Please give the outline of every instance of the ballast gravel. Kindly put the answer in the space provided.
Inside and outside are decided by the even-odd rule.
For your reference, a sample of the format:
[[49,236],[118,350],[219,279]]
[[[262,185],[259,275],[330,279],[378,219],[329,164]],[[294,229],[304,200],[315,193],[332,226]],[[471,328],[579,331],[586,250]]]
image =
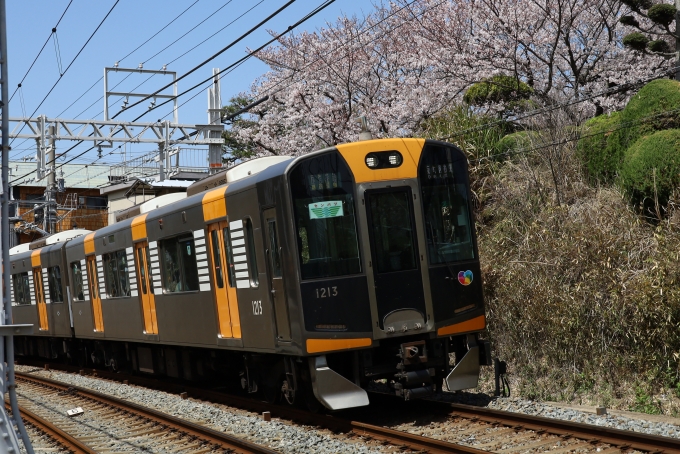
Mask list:
[[[15,366],[18,371],[29,372],[124,399],[142,405],[258,443],[283,453],[370,453],[387,452],[387,447],[366,444],[360,439],[334,435],[328,431],[307,426],[292,425],[275,419],[267,423],[253,413],[220,405],[185,399],[177,395],[117,383],[101,379],[33,368],[25,366]],[[593,408],[580,409],[517,398],[492,398],[485,394],[460,392],[456,393],[437,393],[432,400],[480,406],[532,415],[586,423],[606,427],[676,438],[680,438],[680,420],[629,412],[616,412],[617,414],[596,415]],[[434,424],[445,431],[447,423],[443,421]],[[402,421],[401,429],[409,431],[408,424]]]
[[485,394],[462,393],[438,393],[433,400],[437,400],[455,403],[480,406],[512,412],[589,424],[598,426],[675,438],[680,438],[680,419],[656,415],[610,410],[604,415],[596,415],[593,407],[583,407],[582,409],[533,401],[515,397],[509,398],[490,398]]
[[342,438],[334,437],[329,431],[317,429],[313,427],[289,424],[273,419],[268,422],[250,412],[190,399],[182,399],[180,396],[130,385],[125,385],[101,379],[44,370],[23,366],[16,366],[16,370],[85,388],[132,402],[150,408],[262,445],[283,453],[306,453],[311,452],[323,454],[338,453],[351,453],[368,454],[384,452],[385,448],[380,449],[369,446],[358,439]]

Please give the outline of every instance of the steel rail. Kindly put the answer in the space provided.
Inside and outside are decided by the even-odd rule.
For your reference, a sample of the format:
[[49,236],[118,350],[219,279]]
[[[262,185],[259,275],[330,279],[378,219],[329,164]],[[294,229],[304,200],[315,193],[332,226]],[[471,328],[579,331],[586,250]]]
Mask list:
[[[44,419],[23,407],[19,406],[20,415],[23,420],[42,431],[51,439],[66,449],[76,454],[98,454],[95,450],[57,427],[50,422]],[[5,403],[5,406],[8,411],[12,411],[9,403]]]
[[[295,408],[276,405],[249,398],[181,385],[172,384],[137,376],[124,376],[99,370],[97,376],[115,381],[127,380],[138,385],[174,393],[187,392],[189,396],[208,401],[232,406],[255,412],[269,411],[272,416],[326,428],[331,430],[365,435],[400,445],[409,445],[418,449],[426,449],[430,452],[486,452],[470,447],[419,436],[400,431],[385,432],[391,430],[357,421],[353,421],[326,415],[314,414]],[[430,405],[453,416],[458,416],[475,421],[515,428],[519,430],[528,430],[595,443],[609,444],[622,449],[635,449],[646,452],[675,453],[680,454],[680,439],[647,434],[551,418],[523,414],[470,405],[433,401],[421,401],[423,405]],[[403,400],[391,395],[372,393],[371,404],[377,404],[382,408],[403,404]],[[53,365],[64,370],[77,371],[83,369]],[[426,442],[432,443],[431,447],[424,447]]]
[[511,412],[462,404],[448,404],[454,414],[490,423],[514,427],[518,429],[530,430],[547,433],[564,437],[579,439],[593,443],[599,442],[609,444],[618,447],[649,452],[680,453],[680,439],[648,434],[557,419]]
[[240,438],[223,433],[198,424],[192,423],[162,412],[104,394],[84,388],[45,378],[17,372],[16,376],[21,379],[63,390],[74,390],[80,395],[111,406],[121,408],[131,413],[136,414],[155,422],[201,438],[209,442],[238,453],[251,454],[276,454],[276,451]]
[[[187,392],[188,396],[209,402],[222,404],[257,413],[269,412],[271,416],[299,423],[328,429],[335,432],[351,434],[369,439],[378,440],[393,445],[418,451],[425,451],[432,454],[454,453],[463,454],[487,454],[488,452],[471,447],[390,429],[357,421],[353,421],[329,415],[312,413],[297,408],[263,402],[250,398],[203,389],[165,383],[156,379],[110,373],[105,371],[88,369],[96,373],[98,377],[120,382],[124,380],[129,383],[153,389],[176,393]],[[85,370],[56,364],[47,366],[76,372]]]

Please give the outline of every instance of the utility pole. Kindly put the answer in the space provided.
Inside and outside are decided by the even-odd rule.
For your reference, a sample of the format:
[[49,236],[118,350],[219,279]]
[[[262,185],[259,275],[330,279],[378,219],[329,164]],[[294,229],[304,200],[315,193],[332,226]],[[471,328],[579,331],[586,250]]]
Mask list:
[[22,440],[25,449],[28,454],[34,454],[33,448],[20,416],[16,391],[14,367],[14,335],[27,335],[33,333],[33,325],[12,325],[11,285],[12,285],[9,261],[9,201],[10,197],[9,186],[9,126],[7,48],[7,37],[5,0],[0,0],[0,81],[1,111],[2,117],[0,127],[2,131],[0,185],[0,255],[2,259],[2,277],[0,285],[0,300],[2,304],[2,310],[0,314],[0,389],[3,395],[3,402],[8,394],[13,416],[9,418],[4,405],[0,407],[0,452],[19,452],[19,436]]
[[[211,128],[208,133],[210,138],[221,138],[224,128],[221,124],[222,109],[219,76],[219,68],[213,68],[213,83],[212,87],[208,89],[208,113],[209,125],[213,126],[217,124],[221,128]],[[223,148],[222,144],[209,145],[209,173],[212,174],[219,172],[223,167],[222,158]]]
[[55,168],[56,152],[55,125],[49,125],[49,135],[50,147],[48,148],[47,159],[47,181],[45,193],[46,206],[45,213],[45,229],[51,234],[57,233],[56,230],[57,215],[56,202],[56,172]]
[[676,13],[675,16],[675,39],[676,45],[675,52],[676,56],[675,61],[675,68],[674,79],[680,82],[680,0],[675,0]]

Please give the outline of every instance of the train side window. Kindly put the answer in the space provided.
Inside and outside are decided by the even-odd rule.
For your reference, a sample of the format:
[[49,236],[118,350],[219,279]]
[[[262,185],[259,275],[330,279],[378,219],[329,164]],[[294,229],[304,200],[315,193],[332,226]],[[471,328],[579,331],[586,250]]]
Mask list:
[[48,268],[48,279],[50,298],[51,302],[56,303],[63,303],[63,293],[62,286],[61,271],[59,266],[56,266]]
[[251,288],[257,288],[259,285],[259,279],[257,261],[254,238],[252,223],[251,218],[244,218],[244,228],[247,245],[247,250],[246,250],[249,272]]
[[31,304],[30,295],[30,290],[29,283],[28,272],[22,272],[24,273],[19,273],[12,276],[12,279],[14,287],[14,297],[16,305],[26,305]]
[[109,298],[126,297],[130,297],[130,290],[127,259],[125,249],[102,255],[104,266],[106,293]]
[[198,273],[194,242],[193,236],[181,236],[162,240],[159,242],[161,253],[161,259],[163,272],[162,277],[163,287],[165,292],[176,292],[195,291],[199,290]]
[[223,239],[225,246],[227,257],[228,277],[228,281],[229,287],[235,287],[236,278],[235,277],[235,270],[233,253],[233,249],[231,243],[230,236],[230,232],[228,227],[223,229]]
[[70,264],[74,293],[74,300],[79,301],[84,301],[84,292],[83,279],[81,265],[80,261],[75,261]]

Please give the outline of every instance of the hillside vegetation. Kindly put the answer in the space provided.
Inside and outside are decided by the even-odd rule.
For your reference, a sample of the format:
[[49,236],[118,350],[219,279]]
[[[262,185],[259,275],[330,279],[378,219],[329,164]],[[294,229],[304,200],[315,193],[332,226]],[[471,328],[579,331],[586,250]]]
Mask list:
[[479,247],[482,260],[489,333],[496,355],[508,362],[515,394],[542,399],[581,402],[655,413],[678,414],[680,391],[680,215],[676,208],[676,189],[680,180],[680,129],[674,129],[679,114],[658,114],[680,107],[680,84],[664,79],[644,88],[621,113],[595,118],[580,129],[555,116],[499,140],[494,152],[480,152],[474,141],[463,143],[470,157],[473,188],[476,194]]

